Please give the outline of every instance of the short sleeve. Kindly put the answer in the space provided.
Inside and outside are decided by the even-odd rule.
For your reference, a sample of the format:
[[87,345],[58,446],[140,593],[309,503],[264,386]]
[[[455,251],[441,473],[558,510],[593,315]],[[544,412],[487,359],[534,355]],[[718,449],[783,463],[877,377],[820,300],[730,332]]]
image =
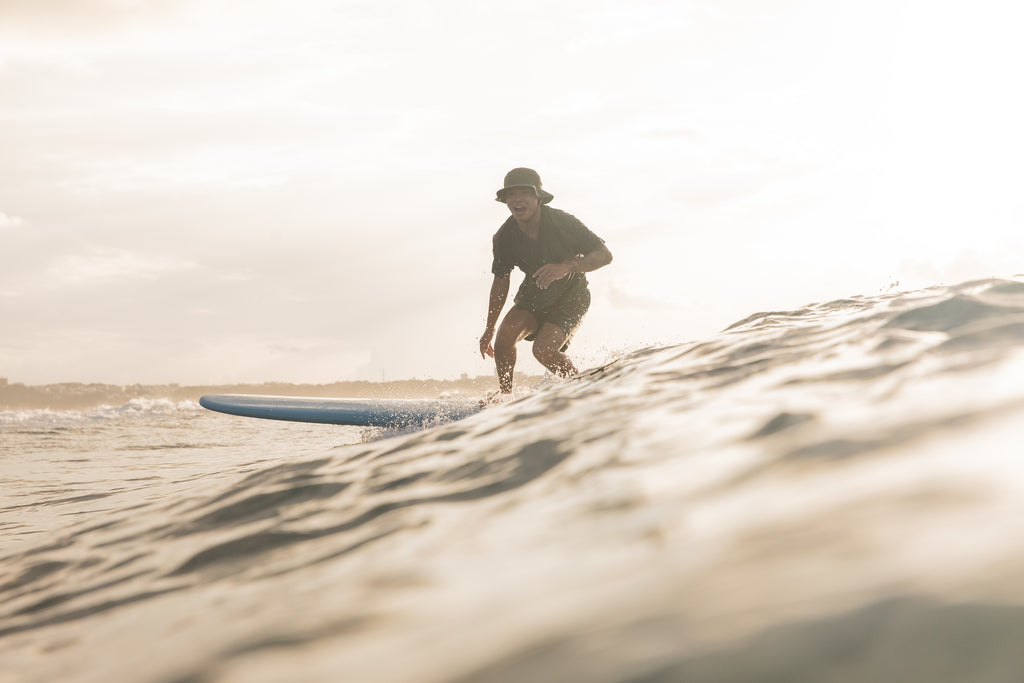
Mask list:
[[505,241],[501,239],[502,235],[501,230],[493,236],[492,243],[493,258],[491,271],[494,276],[501,278],[508,277],[511,273],[515,265],[512,261],[512,256],[509,250],[505,245]]
[[567,238],[568,246],[574,250],[576,254],[586,254],[602,248],[605,242],[574,216],[563,212],[564,219],[562,223],[563,233]]

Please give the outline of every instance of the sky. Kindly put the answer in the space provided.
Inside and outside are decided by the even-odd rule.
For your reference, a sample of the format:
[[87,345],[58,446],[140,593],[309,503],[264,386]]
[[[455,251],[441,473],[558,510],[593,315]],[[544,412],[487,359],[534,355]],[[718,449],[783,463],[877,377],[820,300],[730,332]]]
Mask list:
[[[0,3],[0,376],[28,384],[71,382],[199,384],[441,378],[494,373],[478,351],[490,287],[491,236],[508,214],[493,196],[507,170],[523,165],[538,169],[555,202],[605,239],[616,260],[589,276],[594,302],[571,348],[578,365],[592,368],[633,349],[705,338],[756,311],[789,309],[838,298],[1024,273],[1024,90],[1019,88],[1024,8],[1017,0],[858,0],[529,0],[503,4],[469,0],[6,0]],[[523,345],[520,369],[541,372]]]

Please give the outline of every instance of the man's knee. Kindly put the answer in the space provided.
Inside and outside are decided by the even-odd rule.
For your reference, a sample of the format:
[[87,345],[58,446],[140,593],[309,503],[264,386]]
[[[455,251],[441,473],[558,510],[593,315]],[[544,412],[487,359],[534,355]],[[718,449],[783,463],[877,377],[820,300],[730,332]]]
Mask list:
[[507,332],[507,331],[503,334],[500,330],[494,341],[494,349],[496,354],[505,355],[514,352],[518,340],[515,335]]
[[560,352],[549,343],[539,340],[533,343],[532,349],[535,359],[546,366],[555,361],[561,356]]
[[533,316],[528,312],[514,308],[506,316],[498,330],[494,343],[495,354],[507,354],[514,353],[516,345],[523,339],[536,330],[537,324]]

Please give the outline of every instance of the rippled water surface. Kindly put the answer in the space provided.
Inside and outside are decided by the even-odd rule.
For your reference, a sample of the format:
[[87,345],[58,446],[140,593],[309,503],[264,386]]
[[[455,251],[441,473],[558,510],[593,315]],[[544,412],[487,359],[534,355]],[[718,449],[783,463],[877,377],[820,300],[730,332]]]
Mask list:
[[81,412],[0,412],[0,680],[31,681],[876,681],[1024,681],[1024,402],[1024,279],[1017,278],[843,300],[751,316],[706,341],[640,351],[585,374],[456,423],[368,442],[352,428],[256,421],[208,413],[192,403],[145,401]]

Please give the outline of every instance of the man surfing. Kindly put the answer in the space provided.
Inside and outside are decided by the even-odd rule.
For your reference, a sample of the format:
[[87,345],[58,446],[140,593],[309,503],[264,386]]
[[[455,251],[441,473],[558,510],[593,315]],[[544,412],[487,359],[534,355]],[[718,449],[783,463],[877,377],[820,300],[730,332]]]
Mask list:
[[[567,377],[577,373],[577,369],[565,352],[589,307],[591,298],[585,273],[600,268],[612,262],[612,255],[602,240],[571,214],[546,206],[555,196],[544,190],[538,172],[528,168],[516,168],[506,174],[502,188],[497,191],[496,200],[506,204],[511,215],[493,236],[492,284],[490,291],[486,328],[479,342],[481,355],[494,357],[501,394],[511,394],[518,342],[532,340],[534,357],[556,376]],[[513,305],[502,321],[495,337],[495,327],[506,302],[510,287],[510,275],[515,266],[524,271],[525,277],[515,296]]]

